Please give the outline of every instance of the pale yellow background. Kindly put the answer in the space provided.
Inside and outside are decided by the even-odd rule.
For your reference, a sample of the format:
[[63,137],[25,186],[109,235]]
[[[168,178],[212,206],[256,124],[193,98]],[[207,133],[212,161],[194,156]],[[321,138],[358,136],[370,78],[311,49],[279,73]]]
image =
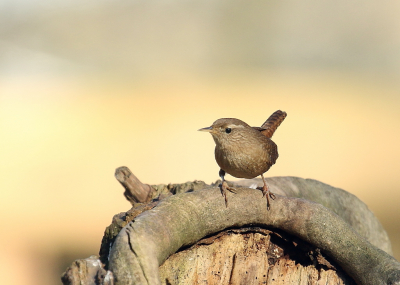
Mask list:
[[[377,215],[390,235],[396,259],[400,257],[400,211],[398,207],[400,196],[400,135],[400,109],[399,52],[394,51],[400,44],[394,36],[400,32],[400,26],[393,26],[395,11],[400,11],[394,1],[382,10],[377,1],[371,1],[364,9],[367,13],[363,21],[354,20],[355,30],[368,36],[372,28],[376,39],[381,35],[385,49],[379,50],[380,45],[372,41],[358,47],[357,51],[379,49],[367,53],[349,67],[344,59],[340,67],[331,67],[336,57],[319,65],[299,63],[292,59],[285,60],[289,53],[269,51],[279,59],[256,67],[251,56],[254,51],[260,59],[263,55],[249,45],[244,47],[252,63],[246,66],[246,53],[241,50],[210,52],[216,59],[224,58],[217,66],[213,66],[205,47],[222,48],[207,42],[195,41],[181,50],[181,38],[187,40],[197,36],[216,33],[213,25],[200,29],[204,19],[194,9],[176,8],[177,17],[163,14],[166,4],[155,2],[149,7],[137,6],[144,11],[151,10],[141,18],[135,13],[135,23],[144,23],[141,31],[128,32],[114,43],[113,33],[105,32],[109,25],[121,25],[113,31],[125,30],[130,15],[117,22],[125,8],[119,4],[108,6],[102,3],[77,11],[72,1],[68,7],[48,6],[28,12],[16,5],[12,13],[21,14],[20,18],[4,19],[0,36],[3,54],[0,58],[0,187],[1,243],[0,270],[3,284],[60,284],[59,275],[72,260],[97,254],[104,229],[111,221],[113,215],[129,209],[129,203],[124,200],[122,188],[113,176],[116,167],[127,166],[146,184],[177,183],[198,179],[210,183],[218,179],[218,168],[213,155],[214,143],[210,135],[196,131],[222,117],[237,117],[254,126],[259,126],[275,110],[282,109],[289,114],[272,138],[278,145],[280,158],[265,176],[296,176],[316,179],[355,194]],[[279,10],[281,18],[272,23],[292,23],[294,14],[306,21],[307,8],[292,0],[293,6],[266,7]],[[215,10],[216,15],[223,12],[224,30],[235,32],[243,25],[234,18],[242,13],[237,1],[223,11]],[[173,20],[178,26],[171,25],[170,35],[154,29]],[[331,18],[332,30],[339,34],[350,27],[333,24],[341,22]],[[341,2],[344,14],[350,19],[354,9]],[[240,41],[228,35],[224,47],[237,45]],[[323,56],[328,45],[315,48],[315,53]],[[369,16],[380,22],[366,26]],[[186,13],[200,17],[197,25]],[[341,60],[350,54],[345,50],[336,59]],[[317,62],[310,48],[309,54],[311,63]],[[250,14],[259,11],[253,1],[254,6]],[[323,37],[324,31],[311,36]],[[300,27],[298,31],[308,31],[307,27]],[[165,40],[167,48],[158,45]],[[349,32],[349,46],[353,34]],[[238,57],[245,63],[235,62]],[[253,26],[243,28],[252,31]],[[278,29],[277,34],[287,32]]]

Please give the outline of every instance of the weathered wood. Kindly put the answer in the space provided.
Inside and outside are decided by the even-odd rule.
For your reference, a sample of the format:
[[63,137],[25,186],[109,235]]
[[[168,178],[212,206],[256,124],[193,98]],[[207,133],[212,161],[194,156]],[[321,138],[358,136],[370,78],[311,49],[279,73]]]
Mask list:
[[115,177],[121,184],[125,190],[124,195],[129,202],[133,205],[136,203],[147,203],[151,201],[154,190],[150,185],[144,184],[132,173],[128,167],[123,166],[116,169],[115,173]]
[[102,239],[100,248],[99,252],[100,258],[99,256],[100,261],[104,264],[107,269],[108,263],[109,252],[112,244],[113,244],[116,237],[123,227],[124,227],[136,217],[143,212],[153,208],[157,205],[159,201],[154,201],[147,204],[137,204],[128,211],[115,215],[113,218],[112,224],[106,228]]
[[[136,198],[130,202],[134,205],[130,210],[118,214],[114,216],[111,225],[106,228],[103,236],[99,253],[101,262],[108,268],[108,263],[109,251],[116,237],[122,228],[124,227],[136,217],[143,212],[153,208],[163,199],[172,195],[182,193],[195,191],[203,188],[207,186],[203,181],[192,181],[194,182],[189,182],[177,184],[169,184],[151,185],[151,197],[156,199],[148,203],[135,203]],[[133,179],[140,182],[130,183],[126,184],[131,188],[130,193],[141,193],[143,190],[143,186],[148,184],[142,184],[137,178]],[[132,172],[126,167],[119,167],[126,175]]]
[[[376,247],[390,253],[391,247],[386,233],[377,219],[359,199],[349,193],[314,180],[291,177],[274,177],[266,180],[271,190],[279,196],[273,201],[271,211],[266,211],[266,202],[259,191],[241,187],[256,187],[262,182],[258,179],[236,181],[233,185],[239,190],[237,194],[229,193],[230,205],[226,209],[218,187],[208,187],[202,180],[180,184],[156,185],[150,186],[151,198],[159,197],[148,204],[138,203],[132,198],[133,208],[127,212],[115,215],[103,238],[100,254],[102,264],[92,258],[77,260],[63,275],[63,284],[88,284],[109,285],[118,284],[309,284],[352,284],[340,270],[340,265],[360,284],[400,284],[400,265],[393,258]],[[273,242],[266,232],[269,226],[281,229],[296,236],[284,239],[296,246],[285,250],[280,243]],[[305,241],[312,243],[311,248],[300,254],[292,254],[304,246]],[[313,265],[298,260],[299,255],[312,257]],[[127,183],[133,190],[144,185],[136,178],[136,183]],[[258,231],[248,233],[242,231],[247,228],[254,229],[254,225],[262,226]],[[112,272],[107,271],[109,259]],[[283,196],[303,198],[307,200],[288,198]],[[160,274],[158,268],[161,263]]]
[[[158,273],[158,267],[170,256],[181,248],[191,245],[203,238],[233,226],[260,225],[279,228],[310,243],[332,258],[359,284],[400,284],[400,265],[395,259],[375,246],[390,251],[387,238],[378,221],[362,202],[352,195],[344,191],[316,181],[290,177],[267,179],[272,191],[277,194],[292,191],[296,196],[303,195],[322,201],[324,205],[332,206],[337,215],[322,205],[302,199],[279,196],[273,201],[270,212],[266,208],[266,202],[260,191],[246,188],[238,188],[238,194],[231,194],[229,198],[230,204],[226,208],[218,187],[209,187],[202,190],[168,197],[159,203],[154,209],[144,212],[127,225],[119,234],[111,250],[109,267],[113,272],[117,284],[161,284]],[[359,225],[360,221],[367,226]],[[306,189],[313,188],[314,192]]]
[[264,284],[294,284],[315,285],[319,284],[330,285],[347,285],[356,284],[346,274],[333,268],[333,266],[328,267],[318,262],[317,257],[313,256],[312,247],[293,243],[293,236],[286,239],[272,231],[248,228],[247,231],[228,231],[209,242],[200,242],[187,249],[178,252],[169,257],[160,268],[160,278],[163,285],[191,284],[195,285],[228,284],[234,285],[239,284],[253,285]]
[[99,259],[95,256],[91,256],[85,259],[80,259],[73,262],[71,266],[67,268],[65,272],[62,274],[61,279],[64,285],[113,285],[114,283],[113,275],[111,271],[106,271],[103,266]]

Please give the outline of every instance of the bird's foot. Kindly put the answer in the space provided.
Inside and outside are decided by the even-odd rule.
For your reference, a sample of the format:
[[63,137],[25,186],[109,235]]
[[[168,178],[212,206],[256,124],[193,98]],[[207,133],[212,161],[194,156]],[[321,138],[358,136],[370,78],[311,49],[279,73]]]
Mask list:
[[229,186],[227,182],[224,179],[220,185],[220,187],[221,193],[225,200],[225,204],[227,208],[228,207],[227,194],[226,196],[227,190],[231,192],[236,194],[236,189]]
[[264,197],[266,197],[267,201],[267,210],[270,210],[270,202],[269,198],[272,198],[270,199],[275,200],[276,197],[275,194],[271,192],[266,184],[265,183],[263,187],[256,188],[262,190],[263,196]]

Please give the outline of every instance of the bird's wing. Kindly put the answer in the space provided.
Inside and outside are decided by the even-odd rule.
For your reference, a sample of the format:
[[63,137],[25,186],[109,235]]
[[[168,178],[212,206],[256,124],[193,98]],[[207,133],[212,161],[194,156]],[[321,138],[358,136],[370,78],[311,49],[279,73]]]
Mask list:
[[261,128],[254,128],[258,130],[262,133],[262,134],[269,138],[271,138],[277,128],[287,116],[287,113],[283,111],[279,110],[277,110],[262,124]]
[[270,144],[269,145],[268,150],[271,160],[271,165],[275,164],[276,161],[279,155],[278,154],[277,146],[274,142],[270,140]]
[[259,127],[251,127],[254,129],[261,132],[266,130],[266,129]]

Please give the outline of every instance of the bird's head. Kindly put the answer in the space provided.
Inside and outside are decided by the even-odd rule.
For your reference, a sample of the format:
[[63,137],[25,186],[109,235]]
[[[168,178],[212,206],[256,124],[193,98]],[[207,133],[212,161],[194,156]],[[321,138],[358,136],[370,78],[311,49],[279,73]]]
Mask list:
[[222,118],[215,121],[210,127],[202,128],[197,131],[203,131],[208,132],[212,135],[215,142],[218,145],[224,146],[228,142],[240,141],[245,135],[248,131],[252,129],[248,124],[238,119],[232,118]]

